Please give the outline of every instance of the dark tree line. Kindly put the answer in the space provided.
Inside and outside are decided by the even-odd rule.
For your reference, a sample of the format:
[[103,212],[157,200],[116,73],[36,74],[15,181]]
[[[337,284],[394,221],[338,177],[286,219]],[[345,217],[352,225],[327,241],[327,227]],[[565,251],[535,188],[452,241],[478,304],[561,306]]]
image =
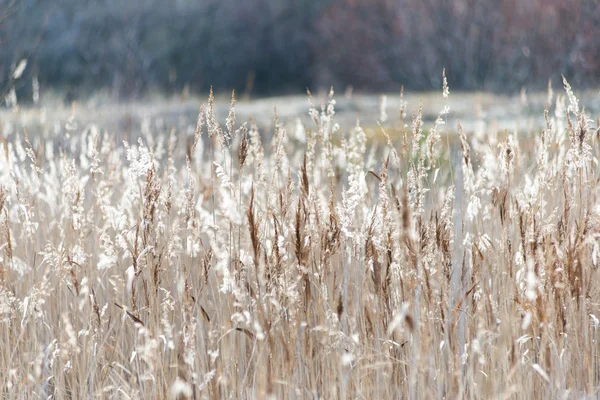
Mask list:
[[[12,69],[23,58],[29,59],[25,77],[37,76],[42,87],[52,87],[76,96],[105,88],[120,96],[136,96],[149,90],[178,91],[188,84],[192,91],[205,91],[211,84],[218,90],[252,90],[258,94],[298,92],[308,86],[351,85],[362,90],[394,90],[401,84],[412,89],[439,88],[441,68],[445,67],[451,84],[455,89],[517,90],[524,85],[542,87],[552,78],[564,73],[574,85],[598,85],[600,81],[600,4],[595,0],[304,0],[287,1],[267,0],[52,0],[0,0],[0,87],[7,87]],[[19,90],[28,90],[24,83]]]

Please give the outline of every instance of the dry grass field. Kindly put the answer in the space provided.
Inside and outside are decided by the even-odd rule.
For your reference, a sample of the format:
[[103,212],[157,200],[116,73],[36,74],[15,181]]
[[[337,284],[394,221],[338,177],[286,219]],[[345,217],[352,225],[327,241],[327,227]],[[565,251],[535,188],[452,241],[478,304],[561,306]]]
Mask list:
[[[377,99],[358,97],[359,107],[340,95],[280,99],[276,109],[233,100],[227,108],[210,96],[191,125],[180,107],[171,119],[147,106],[76,106],[63,110],[25,109],[0,113],[0,387],[2,398],[232,399],[418,399],[578,399],[599,397],[600,261],[600,139],[595,109],[584,109],[565,80],[565,88],[530,100],[507,99],[500,103],[479,93],[479,101],[444,92],[421,97]],[[513,126],[488,122],[504,110]]]

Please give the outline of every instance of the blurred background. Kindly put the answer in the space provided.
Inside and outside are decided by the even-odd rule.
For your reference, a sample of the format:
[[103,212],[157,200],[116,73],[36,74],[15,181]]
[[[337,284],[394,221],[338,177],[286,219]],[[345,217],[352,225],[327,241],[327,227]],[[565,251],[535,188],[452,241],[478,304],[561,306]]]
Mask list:
[[[551,77],[559,87],[562,72],[574,87],[597,88],[600,82],[600,2],[593,0],[293,0],[0,0],[0,94],[15,86],[21,102],[36,97],[29,94],[41,89],[58,93],[68,102],[101,91],[119,100],[139,97],[149,93],[205,93],[212,84],[217,92],[236,91],[247,95],[260,96],[303,93],[305,89],[334,86],[340,90],[350,87],[363,92],[394,92],[404,85],[406,89],[422,91],[441,88],[441,71],[444,66],[453,90],[508,92],[528,88],[543,90]],[[27,64],[16,80],[20,60],[27,60]]]

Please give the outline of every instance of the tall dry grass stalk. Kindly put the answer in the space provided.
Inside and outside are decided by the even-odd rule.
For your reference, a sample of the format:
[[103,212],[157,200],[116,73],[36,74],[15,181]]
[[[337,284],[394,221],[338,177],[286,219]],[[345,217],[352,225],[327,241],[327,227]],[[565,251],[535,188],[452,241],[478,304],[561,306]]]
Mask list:
[[[598,396],[600,365],[598,358],[600,303],[599,277],[600,223],[597,126],[586,114],[565,79],[566,97],[550,91],[545,111],[546,126],[541,133],[473,132],[447,126],[447,105],[429,129],[423,121],[421,104],[415,111],[411,127],[404,121],[409,107],[403,100],[398,123],[382,108],[381,115],[402,126],[397,142],[384,131],[387,143],[381,148],[358,123],[347,133],[336,125],[334,92],[320,109],[310,96],[311,127],[297,122],[295,135],[289,136],[275,112],[272,135],[262,135],[255,123],[238,125],[235,116],[235,95],[223,130],[216,116],[213,93],[188,132],[165,131],[151,121],[143,122],[137,142],[118,143],[114,136],[93,126],[77,127],[72,119],[66,127],[28,134],[10,126],[3,128],[0,170],[0,387],[5,398],[405,398],[578,398]],[[450,94],[444,74],[443,98]]]

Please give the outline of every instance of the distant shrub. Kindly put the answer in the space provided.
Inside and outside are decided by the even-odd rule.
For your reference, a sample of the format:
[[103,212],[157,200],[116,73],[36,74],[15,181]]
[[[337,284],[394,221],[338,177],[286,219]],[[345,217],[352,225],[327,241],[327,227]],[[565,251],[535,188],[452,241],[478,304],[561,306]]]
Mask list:
[[[207,91],[210,83],[218,90],[252,90],[256,93],[298,92],[308,86],[349,85],[365,90],[393,89],[402,84],[412,89],[429,89],[440,85],[439,71],[445,66],[450,80],[457,89],[515,90],[526,84],[542,87],[556,71],[566,73],[575,84],[597,84],[600,50],[595,42],[600,33],[600,7],[596,1],[536,0],[525,2],[510,0],[341,0],[280,2],[269,0],[215,0],[166,2],[157,0],[97,1],[66,0],[51,2],[39,0],[0,0],[9,17],[0,20],[0,38],[3,48],[0,58],[0,85],[6,88],[9,69],[22,58],[30,59],[27,76],[38,75],[42,87],[56,87],[73,97],[100,88],[110,88],[115,96],[135,96],[147,90],[178,91],[188,84],[193,91]],[[20,91],[31,90],[26,84]]]

